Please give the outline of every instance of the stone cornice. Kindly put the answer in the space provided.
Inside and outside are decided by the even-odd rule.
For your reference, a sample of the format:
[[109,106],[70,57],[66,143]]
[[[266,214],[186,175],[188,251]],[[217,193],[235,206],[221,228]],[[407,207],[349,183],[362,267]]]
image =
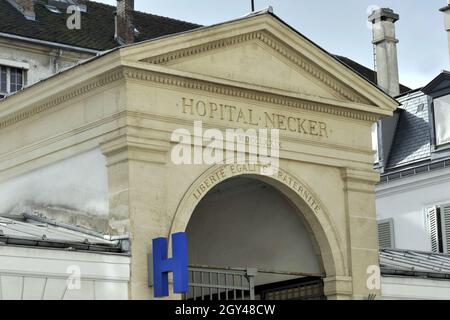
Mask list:
[[426,187],[432,187],[438,185],[442,185],[450,182],[450,169],[442,169],[438,171],[429,172],[422,175],[412,176],[402,179],[392,181],[388,183],[379,183],[376,188],[376,193],[378,198],[382,198],[391,196],[400,193],[422,189]]
[[134,136],[128,133],[122,132],[119,129],[118,133],[119,135],[113,138],[103,142],[100,145],[102,152],[107,158],[107,166],[111,166],[119,163],[126,162],[130,160],[161,164],[165,164],[167,160],[167,154],[170,149],[170,142],[160,141],[152,139],[144,139],[139,136]]
[[370,104],[368,100],[357,94],[354,90],[343,85],[334,76],[318,67],[317,65],[307,58],[299,54],[293,49],[286,44],[282,43],[265,31],[257,31],[215,41],[201,45],[172,52],[142,60],[144,62],[155,64],[166,65],[174,61],[195,55],[251,41],[260,41],[297,66],[326,85],[341,97],[350,101],[359,103]]
[[191,90],[202,91],[228,96],[251,100],[271,104],[286,106],[315,112],[331,114],[331,115],[365,121],[374,122],[378,121],[379,117],[378,115],[360,111],[347,109],[343,107],[338,107],[316,102],[307,101],[275,94],[246,89],[214,83],[202,80],[183,77],[175,75],[170,75],[155,71],[141,70],[129,67],[125,69],[124,74],[127,79],[131,79],[145,81],[150,81],[162,85],[180,87]]
[[346,185],[344,189],[350,192],[357,192],[361,193],[374,194],[374,189],[375,185],[379,182],[379,173],[372,170],[366,170],[368,171],[363,170],[348,168],[341,168],[341,175]]
[[52,109],[70,100],[87,93],[97,88],[103,87],[111,83],[122,79],[150,81],[160,85],[180,87],[185,89],[202,91],[256,101],[264,103],[286,106],[315,112],[331,114],[332,115],[364,121],[374,122],[378,121],[379,116],[375,110],[373,114],[367,112],[349,109],[342,107],[329,105],[322,103],[304,100],[283,95],[248,89],[235,86],[221,84],[203,80],[179,76],[156,71],[143,70],[136,67],[125,66],[116,69],[106,74],[91,81],[74,87],[50,98],[41,103],[37,103],[4,116],[0,120],[0,130],[38,114]]
[[105,86],[117,80],[123,79],[123,73],[122,69],[120,69],[109,73],[100,78],[75,87],[46,101],[47,102],[32,105],[24,109],[19,110],[0,119],[0,129],[13,125],[21,121],[43,112],[49,110],[77,97],[97,88]]

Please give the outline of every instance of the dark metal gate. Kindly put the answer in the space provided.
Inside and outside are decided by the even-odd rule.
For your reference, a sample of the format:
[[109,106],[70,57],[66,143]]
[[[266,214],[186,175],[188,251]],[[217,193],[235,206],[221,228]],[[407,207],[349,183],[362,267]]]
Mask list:
[[[290,272],[283,272],[263,270],[258,270],[254,268],[228,268],[205,266],[191,266],[189,269],[189,292],[182,297],[186,300],[324,300],[322,275],[318,275]],[[259,286],[255,286],[255,278],[261,274],[267,274],[299,277],[295,279]]]
[[257,273],[257,269],[237,269],[225,268],[203,267],[189,267],[189,292],[183,297],[187,300],[255,300],[255,295],[254,280]]
[[258,297],[262,300],[326,300],[324,293],[323,283],[322,279],[318,278],[305,277],[307,278],[304,278],[261,286],[256,288]]

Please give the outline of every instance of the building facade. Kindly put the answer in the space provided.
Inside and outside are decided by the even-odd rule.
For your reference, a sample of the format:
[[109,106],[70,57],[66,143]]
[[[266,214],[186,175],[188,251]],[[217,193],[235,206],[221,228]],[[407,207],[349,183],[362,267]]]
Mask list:
[[[11,20],[1,25],[0,39],[7,44],[0,50],[5,99],[0,101],[0,212],[5,220],[0,237],[0,258],[9,263],[0,273],[2,298],[80,298],[151,299],[153,295],[148,270],[148,257],[152,252],[150,240],[185,230],[188,235],[191,290],[186,299],[223,298],[236,289],[235,278],[252,279],[244,298],[284,298],[366,299],[386,293],[386,298],[403,298],[397,287],[416,281],[414,275],[391,276],[401,268],[393,262],[396,251],[379,252],[375,195],[377,189],[378,220],[390,219],[391,211],[383,210],[383,184],[376,187],[380,174],[373,168],[372,129],[381,118],[397,119],[399,103],[388,90],[408,91],[395,76],[386,77],[387,84],[376,86],[378,74],[344,57],[333,56],[288,26],[269,9],[214,26],[207,27],[133,11],[133,1],[119,0],[116,8],[83,0],[80,31],[67,29],[68,7],[60,1],[44,2],[1,0],[2,14],[20,22],[20,28],[10,28]],[[279,130],[279,139],[265,139],[269,150],[278,149],[276,172],[267,173],[265,163],[238,163],[234,147],[243,143],[214,145],[234,161],[207,161],[212,136],[224,136],[228,128],[244,131],[246,156],[259,156],[251,146],[249,130]],[[84,290],[66,294],[68,268],[78,264]],[[369,19],[389,31],[399,16],[384,9]],[[38,273],[52,263],[49,250],[67,261],[46,275]],[[394,63],[395,42],[377,56],[385,57],[387,69]],[[27,258],[40,260],[43,266],[14,272]],[[197,289],[215,270],[221,270],[207,293]],[[383,47],[393,38],[381,33],[373,44]],[[388,119],[379,126],[382,142],[391,125]],[[379,265],[383,271],[382,288],[368,280],[379,275]],[[48,279],[59,279],[48,295],[45,290]],[[218,275],[229,270],[233,285]],[[381,146],[382,165],[391,158]],[[8,291],[19,283],[30,290]],[[306,297],[301,288],[314,289],[314,294]],[[231,290],[213,292],[211,288],[225,287]],[[54,25],[57,32],[49,33],[48,25]],[[9,259],[15,249],[18,261]],[[67,230],[77,233],[68,240]],[[30,240],[23,230],[35,235]],[[107,296],[112,287],[117,295]],[[439,275],[422,270],[437,279]]]
[[[446,237],[445,213],[450,202],[449,157],[446,150],[445,133],[442,141],[438,144],[433,128],[440,126],[440,130],[446,132],[448,125],[445,115],[435,112],[434,99],[420,90],[416,90],[398,98],[402,105],[398,113],[398,121],[388,163],[381,177],[381,181],[377,188],[377,203],[378,217],[381,221],[383,230],[383,238],[387,241],[381,245],[388,248],[408,249],[441,253],[449,253],[443,247]],[[441,228],[438,227],[436,214],[440,216],[442,210],[442,218]],[[411,232],[416,235],[411,238]]]
[[[377,162],[376,166],[381,173],[381,180],[376,189],[376,198],[379,244],[381,249],[380,260],[383,277],[383,298],[416,299],[448,299],[448,273],[450,228],[449,230],[450,194],[450,157],[449,148],[450,108],[448,104],[449,84],[447,71],[444,71],[424,87],[395,96],[401,105],[391,118],[382,120],[378,125],[375,142],[378,146]],[[448,6],[440,11],[448,12]]]

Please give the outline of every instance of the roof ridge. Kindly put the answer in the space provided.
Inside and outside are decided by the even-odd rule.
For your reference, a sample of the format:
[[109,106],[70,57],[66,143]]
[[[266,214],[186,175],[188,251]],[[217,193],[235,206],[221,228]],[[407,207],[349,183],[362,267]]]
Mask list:
[[[188,21],[177,19],[165,16],[154,14],[155,13],[146,12],[138,10],[133,10],[133,13],[135,13],[152,16],[155,17],[162,18],[167,20],[180,22],[190,24],[196,26],[204,26],[199,24]],[[101,6],[110,7],[116,9],[116,6],[110,5],[108,4],[95,1],[89,1],[89,2],[87,5],[88,11],[89,9],[89,3],[94,3]]]
[[165,16],[155,14],[136,10],[133,12],[155,17],[160,18],[167,20],[179,22],[189,24],[194,26],[203,27],[204,25],[199,24],[188,21],[177,19]]

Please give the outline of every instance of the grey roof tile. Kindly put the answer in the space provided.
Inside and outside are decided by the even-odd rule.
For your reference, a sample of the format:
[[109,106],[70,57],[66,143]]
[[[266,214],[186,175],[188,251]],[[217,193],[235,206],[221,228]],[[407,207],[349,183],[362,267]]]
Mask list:
[[381,249],[379,254],[380,260],[380,266],[384,275],[389,274],[408,274],[418,273],[432,275],[439,277],[446,278],[450,278],[450,255],[444,254],[440,254],[429,252],[425,252],[409,250],[389,249]]
[[30,216],[23,219],[16,219],[0,216],[0,245],[6,245],[10,244],[15,245],[37,246],[64,249],[92,250],[102,252],[121,252],[120,243],[118,240],[111,240],[109,236],[104,236],[100,234],[93,235],[94,232],[89,230],[83,230],[80,227],[72,226],[76,229],[72,229],[51,223],[42,222],[40,217],[34,218]]
[[[119,45],[114,38],[115,29],[114,14],[116,7],[92,1],[87,2],[88,9],[86,13],[82,13],[81,30],[70,30],[65,26],[68,16],[65,12],[59,13],[53,13],[46,9],[44,1],[35,2],[36,21],[27,20],[6,0],[0,0],[0,32],[25,37],[47,41],[102,51],[112,49]],[[142,12],[134,11],[133,16],[134,24],[139,33],[135,40],[137,42],[148,40],[172,34],[188,31],[202,27],[201,25]],[[377,85],[376,72],[348,58],[335,55],[334,57],[371,82]],[[400,89],[402,93],[410,91],[408,87],[400,84]]]
[[[402,103],[400,116],[391,151],[387,166],[387,169],[395,168],[428,159],[431,154],[431,142],[430,135],[429,110],[428,97],[420,91],[408,94],[398,99]],[[421,104],[423,108],[418,109]]]
[[[81,30],[69,30],[66,25],[66,21],[69,15],[64,12],[60,13],[52,13],[45,6],[45,1],[35,1],[36,21],[28,20],[6,0],[0,0],[0,32],[36,39],[58,43],[102,51],[111,49],[117,47],[118,45],[114,38],[115,30],[115,20],[114,15],[116,7],[92,1],[87,2],[88,9],[86,13],[82,13],[81,24]],[[186,31],[201,27],[200,25],[177,20],[137,11],[133,11],[133,17],[135,26],[139,33],[135,40],[137,42]]]

